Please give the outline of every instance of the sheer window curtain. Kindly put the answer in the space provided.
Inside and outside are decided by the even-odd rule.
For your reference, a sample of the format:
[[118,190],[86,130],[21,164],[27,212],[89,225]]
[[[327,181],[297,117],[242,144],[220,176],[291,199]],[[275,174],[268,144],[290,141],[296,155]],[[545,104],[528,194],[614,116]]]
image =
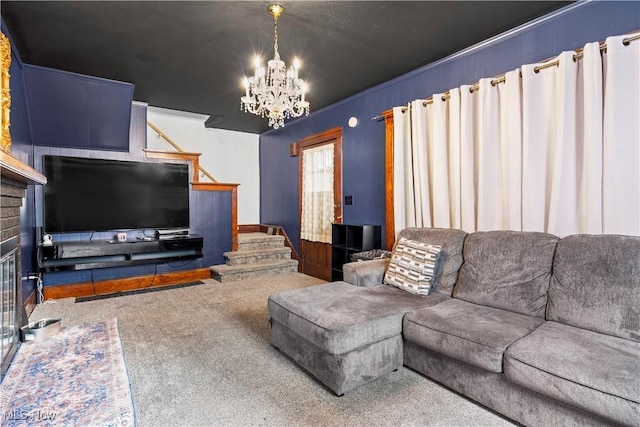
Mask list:
[[548,232],[560,236],[577,233],[612,233],[640,235],[640,40],[624,46],[622,42],[628,35],[606,39],[606,54],[601,55],[598,42],[584,46],[582,59],[574,60],[575,52],[563,52],[550,64],[527,65],[507,73],[502,80],[480,79],[477,88],[466,85],[450,90],[447,96],[434,94],[431,101],[417,100],[404,109],[394,108],[394,217],[396,235],[404,226],[460,228],[469,231],[504,229]]
[[327,144],[321,146],[302,150],[302,189],[301,238],[308,241],[327,243],[331,243],[332,232],[331,225],[334,219],[334,144]]

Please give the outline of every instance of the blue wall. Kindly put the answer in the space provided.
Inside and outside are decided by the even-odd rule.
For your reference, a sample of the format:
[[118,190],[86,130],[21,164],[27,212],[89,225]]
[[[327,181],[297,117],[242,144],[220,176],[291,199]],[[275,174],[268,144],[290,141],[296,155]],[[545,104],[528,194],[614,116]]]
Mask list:
[[[44,287],[63,284],[110,280],[128,277],[145,276],[170,272],[206,268],[212,265],[224,263],[223,252],[231,250],[231,192],[192,191],[190,195],[190,233],[202,236],[204,240],[203,257],[196,259],[155,264],[105,268],[90,270],[51,272],[44,274]],[[143,148],[146,148],[146,104],[134,103],[131,116],[128,152],[116,152],[108,150],[98,150],[34,146],[34,168],[42,172],[42,160],[44,155],[53,155],[139,161],[158,162],[159,160],[151,159],[145,160]],[[54,241],[108,240],[113,238],[115,232],[101,232],[99,233],[69,233],[53,235]],[[43,223],[43,187],[35,187],[35,224],[40,228]],[[130,238],[141,237],[146,232],[148,236],[150,230],[136,230],[128,232]]]
[[[146,104],[140,103],[123,102],[122,88],[131,85],[111,81],[118,93],[107,94],[118,98],[118,110],[110,117],[103,117],[114,108],[112,104],[107,105],[109,111],[98,111],[105,122],[116,120],[117,128],[126,130],[124,144],[114,140],[112,132],[92,132],[86,141],[80,138],[69,144],[69,138],[56,142],[54,146],[42,146],[45,141],[35,141],[34,135],[46,135],[45,127],[50,131],[56,123],[42,124],[33,119],[33,104],[40,104],[38,85],[39,76],[49,74],[48,70],[22,63],[19,53],[12,43],[12,63],[10,68],[11,113],[12,156],[42,172],[42,157],[47,154],[122,160],[148,161],[152,162],[157,160],[145,160],[143,150],[146,146]],[[223,252],[231,250],[231,192],[192,191],[190,197],[190,232],[204,238],[203,258],[165,263],[89,270],[44,273],[44,285],[48,286],[142,276],[203,268],[224,262]],[[43,187],[30,185],[23,203],[21,214],[22,278],[37,272],[36,251],[36,228],[43,225]],[[85,93],[86,85],[101,85],[107,93],[110,81],[49,69],[55,75],[65,77],[64,91]],[[75,233],[54,236],[54,240],[88,240],[92,233]],[[23,280],[22,296],[25,301],[35,289],[35,280]],[[93,100],[87,98],[86,105],[76,102],[75,109],[95,109]],[[112,239],[114,232],[94,234],[93,239]],[[2,20],[2,32],[11,39],[11,34]],[[63,116],[71,116],[72,112],[61,106],[62,112]],[[57,135],[69,135],[68,129],[62,127]],[[143,230],[129,232],[133,235],[142,235]],[[24,76],[31,71],[30,80]]]
[[[33,165],[33,153],[31,129],[23,71],[23,65],[19,53],[15,47],[3,20],[1,24],[2,31],[9,39],[11,43],[10,87],[11,93],[11,122],[10,131],[12,139],[11,154],[23,163]],[[27,192],[20,211],[21,223],[21,277],[25,278],[22,282],[22,292],[23,300],[27,299],[34,289],[35,281],[26,279],[29,274],[36,271],[35,246],[35,224],[34,185],[27,187]]]
[[[353,195],[354,205],[343,207],[343,222],[379,224],[383,226],[383,242],[385,217],[385,166],[384,151],[385,123],[370,120],[382,112],[418,98],[424,98],[464,84],[472,84],[482,78],[496,76],[525,64],[538,62],[557,55],[562,51],[576,49],[589,42],[602,41],[609,36],[618,35],[640,29],[640,4],[636,1],[599,1],[575,4],[437,62],[426,66],[316,112],[307,117],[288,122],[284,128],[263,133],[260,138],[261,223],[282,225],[296,247],[299,241],[298,206],[298,157],[289,157],[289,145],[297,140],[331,128],[343,126],[343,195]],[[349,128],[346,124],[350,116],[358,117],[359,123],[356,128]]]
[[127,83],[87,76],[69,72],[25,64],[23,68],[24,80],[26,84],[32,135],[34,145],[121,151],[129,151],[130,122],[134,85]]

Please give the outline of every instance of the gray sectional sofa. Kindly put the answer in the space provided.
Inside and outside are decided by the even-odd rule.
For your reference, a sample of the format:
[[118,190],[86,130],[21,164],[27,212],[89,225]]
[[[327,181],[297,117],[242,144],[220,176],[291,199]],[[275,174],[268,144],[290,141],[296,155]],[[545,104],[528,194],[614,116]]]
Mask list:
[[560,238],[546,233],[502,231],[466,233],[460,230],[413,228],[404,230],[399,237],[442,246],[433,282],[434,292],[422,297],[382,283],[389,259],[344,264],[344,281],[278,293],[269,297],[268,306],[272,327],[272,344],[339,395],[404,365],[524,425],[640,425],[640,237],[612,235],[577,235]]

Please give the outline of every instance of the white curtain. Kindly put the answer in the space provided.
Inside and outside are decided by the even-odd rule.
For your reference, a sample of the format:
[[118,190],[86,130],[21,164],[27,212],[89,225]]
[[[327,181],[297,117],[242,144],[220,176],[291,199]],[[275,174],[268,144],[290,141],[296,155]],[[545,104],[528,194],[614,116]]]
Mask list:
[[394,115],[404,118],[400,120],[394,120],[394,196],[395,228],[396,236],[404,227],[430,227],[430,207],[431,195],[428,187],[427,148],[427,131],[426,127],[427,119],[427,110],[422,100],[412,102],[407,108],[398,107],[394,108]]
[[394,108],[394,220],[396,233],[408,226],[452,228],[460,228],[469,231],[504,228],[521,229],[521,115],[505,115],[506,109],[499,106],[520,103],[520,81],[517,70],[506,75],[506,84],[492,85],[489,79],[480,80],[480,90],[472,94],[469,86],[453,89],[446,98],[443,93],[433,95],[431,104],[417,99],[406,108]]
[[583,59],[574,61],[574,52],[564,52],[557,58],[558,66],[535,72],[535,65],[523,66],[523,107],[525,128],[524,137],[523,175],[525,182],[523,189],[523,229],[528,230],[544,230],[560,236],[577,233],[602,233],[602,126],[603,120],[602,97],[603,93],[602,66],[598,42],[585,45]]
[[331,243],[332,230],[331,225],[334,221],[334,144],[326,144],[321,146],[302,150],[302,190],[301,235],[302,239],[316,242]]
[[401,230],[412,225],[408,225],[407,216],[406,211],[414,211],[413,199],[411,195],[406,193],[413,182],[413,178],[405,179],[404,173],[412,173],[412,168],[409,166],[405,167],[405,146],[410,144],[410,135],[407,128],[409,121],[402,119],[408,108],[402,107],[394,107],[393,112],[394,120],[393,124],[394,128],[393,155],[393,184],[394,220],[394,234],[396,238]]
[[612,37],[607,39],[607,52],[605,56],[605,83],[603,137],[603,169],[602,174],[603,196],[603,232],[610,233],[640,235],[640,78],[640,40],[634,41],[625,46],[622,42],[626,37]]
[[459,228],[467,231],[505,229],[548,232],[560,236],[578,233],[612,233],[640,235],[640,41],[623,44],[628,35],[606,39],[607,51],[601,57],[599,43],[586,44],[581,57],[574,61],[575,52],[562,52],[552,63],[525,65],[506,74],[502,80],[481,79],[476,88],[467,85],[450,90],[448,97],[435,93],[430,103],[418,99],[404,109],[394,108],[394,209],[395,233],[408,226]]
[[497,84],[500,94],[501,105],[500,112],[501,136],[501,156],[502,212],[502,229],[521,230],[522,226],[522,143],[522,114],[514,114],[506,107],[522,105],[522,94],[520,88],[520,69],[506,73],[504,85]]

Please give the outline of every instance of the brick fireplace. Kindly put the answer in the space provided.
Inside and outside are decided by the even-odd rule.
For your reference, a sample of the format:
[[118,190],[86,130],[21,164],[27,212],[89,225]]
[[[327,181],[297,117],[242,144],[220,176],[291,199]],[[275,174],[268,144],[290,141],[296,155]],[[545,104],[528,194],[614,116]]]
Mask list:
[[19,328],[27,323],[27,316],[22,295],[21,242],[21,209],[28,185],[46,183],[46,178],[32,168],[0,150],[0,321],[0,339],[1,375],[4,375],[19,345]]

